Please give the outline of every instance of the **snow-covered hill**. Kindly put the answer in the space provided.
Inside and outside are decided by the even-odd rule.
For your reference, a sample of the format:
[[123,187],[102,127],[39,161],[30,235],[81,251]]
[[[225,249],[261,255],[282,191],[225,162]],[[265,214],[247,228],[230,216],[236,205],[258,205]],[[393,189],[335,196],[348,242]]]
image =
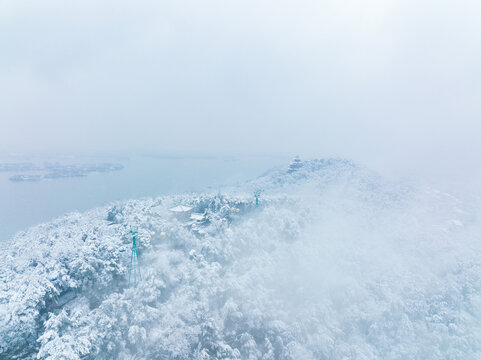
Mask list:
[[[75,213],[17,234],[2,253],[0,261],[0,359],[11,359],[370,359],[477,359],[481,357],[481,222],[479,206],[431,189],[418,189],[388,182],[364,168],[345,160],[328,159],[308,161],[296,171],[276,170],[243,185],[215,194],[189,194],[117,203],[81,214]],[[131,241],[129,231],[130,225],[139,226],[139,253],[143,281],[135,288],[128,288],[127,279]],[[168,210],[177,205],[192,207],[192,212],[200,215],[191,219],[175,216]],[[255,207],[253,190],[262,190],[259,207]]]

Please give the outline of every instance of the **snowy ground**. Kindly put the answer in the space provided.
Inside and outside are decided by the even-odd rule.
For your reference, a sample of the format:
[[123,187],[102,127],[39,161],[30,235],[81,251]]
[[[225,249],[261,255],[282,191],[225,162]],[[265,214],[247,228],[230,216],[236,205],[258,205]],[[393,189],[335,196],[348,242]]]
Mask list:
[[[481,224],[479,198],[466,203],[450,195],[431,189],[420,189],[390,183],[365,169],[343,160],[317,160],[306,163],[298,172],[273,171],[240,187],[226,189],[220,194],[192,194],[122,202],[81,214],[75,213],[17,234],[0,258],[0,359],[7,359],[316,359],[481,359]],[[127,275],[130,256],[129,225],[139,226],[139,252],[143,281],[135,288],[127,288]],[[180,205],[193,207],[193,212],[206,215],[202,220],[176,219],[168,209]],[[252,194],[262,188],[259,208],[255,207]]]

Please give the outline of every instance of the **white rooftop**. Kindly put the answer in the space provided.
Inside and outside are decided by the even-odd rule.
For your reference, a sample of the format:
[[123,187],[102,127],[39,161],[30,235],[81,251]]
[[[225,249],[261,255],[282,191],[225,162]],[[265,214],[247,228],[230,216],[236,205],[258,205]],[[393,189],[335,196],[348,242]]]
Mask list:
[[181,205],[174,207],[169,209],[170,211],[175,212],[187,212],[193,209],[192,208],[192,207]]
[[196,213],[192,213],[194,214],[191,214],[190,218],[197,221],[200,221],[204,219],[204,214]]

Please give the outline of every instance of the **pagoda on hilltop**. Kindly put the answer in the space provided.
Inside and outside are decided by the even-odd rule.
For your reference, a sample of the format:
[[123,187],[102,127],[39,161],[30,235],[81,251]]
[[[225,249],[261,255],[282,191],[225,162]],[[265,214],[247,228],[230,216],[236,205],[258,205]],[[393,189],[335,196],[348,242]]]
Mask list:
[[289,166],[287,172],[290,173],[297,171],[299,168],[303,167],[303,163],[300,158],[299,156],[296,156]]

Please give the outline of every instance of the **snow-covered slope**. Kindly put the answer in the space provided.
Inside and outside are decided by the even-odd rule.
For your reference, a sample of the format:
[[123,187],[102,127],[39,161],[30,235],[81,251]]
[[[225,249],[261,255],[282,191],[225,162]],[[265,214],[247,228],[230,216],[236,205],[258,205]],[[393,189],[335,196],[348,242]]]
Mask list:
[[[481,226],[479,206],[430,189],[416,189],[388,182],[366,169],[344,160],[328,159],[307,162],[297,171],[276,170],[236,188],[228,188],[220,194],[192,194],[122,202],[81,214],[75,213],[17,234],[2,253],[0,261],[0,358],[5,359],[417,359],[478,359],[481,355]],[[143,281],[135,288],[128,288],[126,279],[130,257],[129,225],[139,226],[139,252]],[[200,221],[173,217],[169,209],[178,205],[193,206],[193,212],[205,215]],[[260,207],[256,208],[252,192],[261,189]]]

